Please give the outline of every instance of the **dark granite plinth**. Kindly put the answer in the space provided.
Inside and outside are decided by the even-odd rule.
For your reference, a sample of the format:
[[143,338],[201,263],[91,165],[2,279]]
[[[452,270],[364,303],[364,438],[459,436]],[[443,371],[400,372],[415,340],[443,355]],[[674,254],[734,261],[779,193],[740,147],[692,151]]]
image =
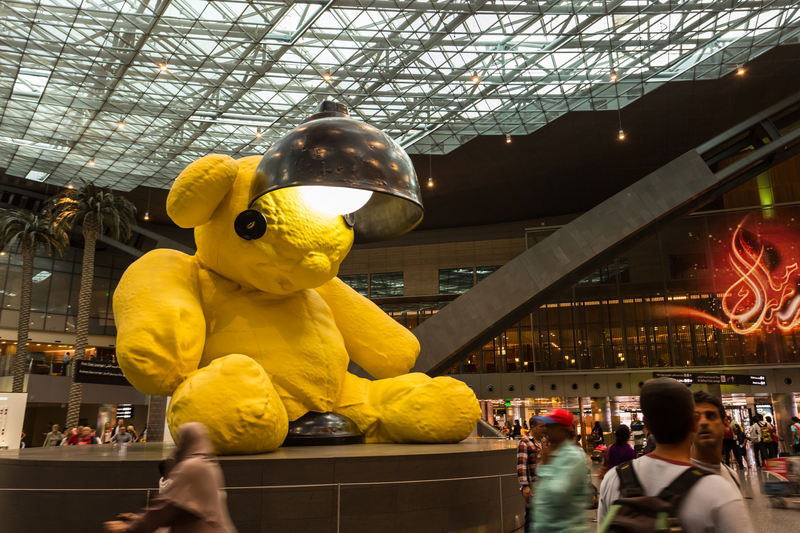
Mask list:
[[[475,439],[452,445],[359,445],[304,448],[282,448],[271,454],[221,458],[231,515],[240,533],[276,531],[374,532],[511,531],[522,525],[524,509],[516,478],[515,442]],[[121,447],[108,445],[30,449],[17,452],[0,452],[0,530],[9,533],[26,532],[53,528],[64,531],[101,531],[100,524],[121,512],[135,511],[144,506],[148,496],[156,495],[159,475],[156,465],[175,448],[162,443],[131,444],[122,452]],[[500,525],[501,508],[504,525]]]

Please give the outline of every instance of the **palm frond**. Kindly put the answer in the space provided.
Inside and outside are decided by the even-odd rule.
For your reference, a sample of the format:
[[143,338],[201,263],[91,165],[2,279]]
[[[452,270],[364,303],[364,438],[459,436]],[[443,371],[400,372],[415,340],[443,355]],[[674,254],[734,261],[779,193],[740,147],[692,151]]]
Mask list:
[[57,224],[67,224],[70,228],[79,225],[85,225],[87,217],[91,217],[99,226],[101,236],[107,229],[112,238],[126,240],[132,235],[131,227],[136,224],[136,208],[130,201],[123,197],[115,194],[111,189],[98,187],[92,182],[83,182],[81,188],[63,191],[49,202]]
[[20,251],[20,249],[35,252],[39,244],[43,246],[48,253],[54,249],[63,257],[69,242],[68,235],[62,226],[55,223],[53,219],[44,213],[37,213],[20,209],[6,209],[0,211],[0,250]]

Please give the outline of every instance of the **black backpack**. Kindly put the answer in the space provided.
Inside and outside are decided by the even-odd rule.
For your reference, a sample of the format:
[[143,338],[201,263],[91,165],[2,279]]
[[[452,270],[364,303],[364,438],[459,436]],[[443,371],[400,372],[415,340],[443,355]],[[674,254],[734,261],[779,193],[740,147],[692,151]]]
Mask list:
[[629,461],[616,467],[620,485],[620,497],[611,506],[598,529],[598,533],[644,533],[663,532],[678,533],[684,531],[677,517],[678,510],[683,499],[697,481],[709,473],[694,467],[689,468],[679,476],[656,497],[646,496],[632,465]]

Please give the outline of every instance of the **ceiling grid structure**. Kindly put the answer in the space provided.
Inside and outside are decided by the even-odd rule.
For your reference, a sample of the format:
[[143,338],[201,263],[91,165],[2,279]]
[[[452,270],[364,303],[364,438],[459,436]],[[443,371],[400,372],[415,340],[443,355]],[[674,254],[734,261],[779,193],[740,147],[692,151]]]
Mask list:
[[212,152],[238,157],[260,154],[309,115],[323,99],[333,99],[348,105],[353,116],[385,131],[411,153],[448,153],[479,135],[527,135],[570,111],[617,110],[670,81],[716,80],[778,45],[800,43],[800,0],[572,0],[503,0],[422,2],[382,0],[234,1],[178,0],[5,0],[0,6],[0,165],[13,175],[63,186],[80,178],[126,192],[139,186],[167,188],[187,164]]

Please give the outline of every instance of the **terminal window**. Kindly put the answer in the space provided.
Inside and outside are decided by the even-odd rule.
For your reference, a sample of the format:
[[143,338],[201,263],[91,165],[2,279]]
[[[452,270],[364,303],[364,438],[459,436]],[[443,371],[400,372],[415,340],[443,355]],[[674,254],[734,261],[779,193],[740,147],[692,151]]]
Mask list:
[[403,272],[392,272],[388,273],[375,273],[370,275],[370,298],[379,298],[403,296],[404,292],[404,283]]
[[474,285],[474,275],[473,268],[439,269],[439,294],[461,294],[469,290]]
[[348,285],[361,295],[367,297],[368,297],[368,274],[354,274],[352,275],[342,275],[338,276],[344,283]]
[[499,266],[490,266],[486,267],[476,267],[476,283],[479,283],[500,268]]

